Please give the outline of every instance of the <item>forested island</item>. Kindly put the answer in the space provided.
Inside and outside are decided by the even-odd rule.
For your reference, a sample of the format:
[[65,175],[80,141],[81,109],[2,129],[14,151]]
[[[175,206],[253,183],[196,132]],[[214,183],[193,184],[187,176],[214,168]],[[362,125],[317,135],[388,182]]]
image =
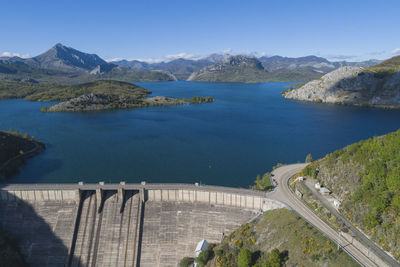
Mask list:
[[111,80],[101,80],[76,85],[42,84],[27,82],[0,82],[0,99],[21,98],[30,101],[38,101],[47,102],[62,101],[52,106],[42,108],[42,112],[80,111],[90,111],[112,109],[121,109],[173,105],[211,103],[215,100],[211,97],[205,97],[197,96],[190,98],[173,98],[161,96],[148,97],[152,92],[144,88],[131,83]]

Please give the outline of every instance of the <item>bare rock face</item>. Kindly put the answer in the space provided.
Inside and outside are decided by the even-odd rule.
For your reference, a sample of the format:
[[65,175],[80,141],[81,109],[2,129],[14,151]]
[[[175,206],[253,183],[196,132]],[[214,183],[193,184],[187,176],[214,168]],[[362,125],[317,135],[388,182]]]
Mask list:
[[400,72],[390,75],[385,75],[372,71],[368,71],[360,67],[342,67],[323,76],[319,80],[314,80],[297,89],[285,91],[282,93],[285,98],[298,100],[331,103],[335,103],[355,105],[376,106],[400,107]]
[[195,81],[206,80],[213,81],[213,75],[217,75],[222,76],[233,69],[253,69],[261,71],[265,71],[261,63],[258,59],[241,55],[236,56],[231,56],[222,60],[214,65],[208,66],[198,71],[193,73],[189,76],[188,81]]
[[69,111],[91,111],[111,108],[111,105],[114,101],[107,96],[99,94],[95,94],[91,93],[92,94],[84,95],[60,103],[50,107],[48,111],[52,112]]

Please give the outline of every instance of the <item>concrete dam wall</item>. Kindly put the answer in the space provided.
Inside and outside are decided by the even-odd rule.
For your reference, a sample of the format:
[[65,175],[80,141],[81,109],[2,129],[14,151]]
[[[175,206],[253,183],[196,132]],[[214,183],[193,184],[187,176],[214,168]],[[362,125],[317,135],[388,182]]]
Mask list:
[[209,242],[219,242],[221,238],[252,218],[260,211],[285,207],[282,203],[266,198],[265,193],[250,190],[222,187],[186,185],[182,184],[101,184],[57,185],[7,185],[0,188],[0,206],[1,228],[10,232],[19,238],[22,251],[31,266],[176,266],[185,255],[194,257],[196,244],[204,238]]

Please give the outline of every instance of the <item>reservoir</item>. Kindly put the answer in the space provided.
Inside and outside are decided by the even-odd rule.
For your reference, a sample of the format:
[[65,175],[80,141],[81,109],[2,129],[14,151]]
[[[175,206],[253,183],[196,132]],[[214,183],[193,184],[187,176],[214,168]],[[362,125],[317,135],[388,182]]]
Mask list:
[[14,183],[75,183],[81,180],[88,183],[101,181],[117,183],[121,181],[136,183],[143,181],[155,183],[199,183],[211,185],[222,185],[236,187],[249,187],[257,175],[270,171],[274,164],[303,162],[308,152],[316,159],[347,145],[360,140],[400,129],[400,110],[390,110],[301,102],[282,98],[280,92],[288,87],[289,83],[267,83],[253,84],[231,83],[201,83],[180,81],[176,82],[136,83],[159,95],[175,97],[212,96],[216,102],[197,105],[186,105],[84,113],[41,113],[40,108],[50,103],[30,102],[21,99],[0,101],[0,130],[7,130],[11,128],[30,135],[46,144],[46,150],[28,161],[10,181]]

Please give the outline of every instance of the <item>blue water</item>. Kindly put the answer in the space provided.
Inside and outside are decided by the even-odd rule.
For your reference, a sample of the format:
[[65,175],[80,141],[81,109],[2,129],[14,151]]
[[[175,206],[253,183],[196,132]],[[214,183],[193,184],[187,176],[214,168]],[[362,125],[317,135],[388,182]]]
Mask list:
[[40,109],[44,103],[15,100],[0,100],[0,129],[7,130],[11,128],[26,132],[47,144],[47,150],[30,160],[11,181],[17,183],[99,182],[118,182],[123,180],[129,182],[177,182],[210,184],[245,187],[252,183],[256,175],[270,170],[277,162],[292,163],[303,161],[309,152],[315,159],[344,146],[363,139],[397,130],[400,126],[400,111],[369,108],[350,107],[293,101],[282,98],[279,93],[289,84],[282,83],[242,84],[224,83],[159,82],[161,83],[140,83],[144,87],[150,89],[154,95],[163,95],[172,97],[213,96],[217,101],[208,104],[161,107],[90,113],[41,113]]

